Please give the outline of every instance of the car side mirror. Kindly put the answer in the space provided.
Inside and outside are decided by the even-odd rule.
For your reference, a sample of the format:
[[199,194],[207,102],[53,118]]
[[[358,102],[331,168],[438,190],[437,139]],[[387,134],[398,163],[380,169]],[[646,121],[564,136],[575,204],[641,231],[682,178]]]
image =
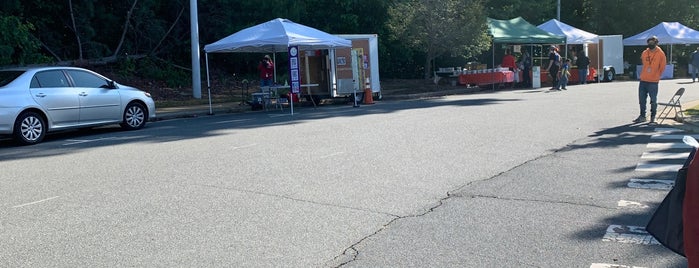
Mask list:
[[101,87],[111,89],[116,89],[116,86],[114,81],[112,80],[106,80],[106,85],[101,86]]

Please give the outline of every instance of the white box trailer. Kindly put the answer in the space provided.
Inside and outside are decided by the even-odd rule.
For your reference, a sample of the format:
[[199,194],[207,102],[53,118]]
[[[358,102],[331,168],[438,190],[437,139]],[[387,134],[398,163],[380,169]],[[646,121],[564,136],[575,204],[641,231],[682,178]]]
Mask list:
[[589,44],[588,54],[591,62],[590,66],[597,69],[597,79],[600,81],[613,81],[617,75],[623,75],[624,71],[623,56],[623,35],[599,35],[599,44]]
[[335,36],[347,39],[352,41],[352,49],[346,48],[332,50],[329,52],[330,66],[330,77],[334,78],[331,97],[338,97],[352,95],[356,92],[363,94],[366,89],[370,89],[373,94],[377,94],[381,99],[381,89],[379,71],[378,38],[377,34],[343,34]]
[[[352,48],[341,48],[326,50],[318,50],[302,51],[300,59],[300,74],[302,85],[300,92],[301,96],[310,99],[318,100],[324,98],[350,97],[356,93],[360,102],[366,89],[370,89],[372,94],[376,94],[379,99],[381,98],[381,89],[379,73],[378,38],[377,34],[341,34],[335,35],[352,41]],[[304,84],[313,86],[303,86]]]

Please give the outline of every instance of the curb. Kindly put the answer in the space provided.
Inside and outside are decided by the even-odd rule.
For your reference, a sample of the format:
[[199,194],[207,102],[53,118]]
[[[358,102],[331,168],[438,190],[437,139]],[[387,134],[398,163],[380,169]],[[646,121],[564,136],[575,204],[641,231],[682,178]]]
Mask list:
[[[699,133],[699,116],[687,115],[685,112],[682,122],[675,120],[675,118],[667,118],[673,121],[669,124],[665,124],[665,125],[676,128],[681,129],[685,131]],[[682,111],[686,111],[686,110],[694,107],[699,106],[699,100],[691,100],[693,101],[682,102]]]
[[699,123],[695,122],[687,121],[691,119],[689,119],[686,117],[684,122],[680,122],[672,120],[675,121],[671,124],[663,124],[666,126],[675,128],[683,130],[689,132],[699,133]]

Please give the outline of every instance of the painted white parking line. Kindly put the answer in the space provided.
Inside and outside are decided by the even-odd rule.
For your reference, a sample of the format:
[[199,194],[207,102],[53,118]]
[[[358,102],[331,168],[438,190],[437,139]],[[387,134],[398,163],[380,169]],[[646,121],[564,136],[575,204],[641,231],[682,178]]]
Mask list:
[[685,153],[672,153],[652,152],[644,152],[641,157],[643,159],[687,159],[690,154],[689,152]]
[[326,155],[319,157],[322,159],[327,158],[338,155],[343,154],[345,153],[343,152],[338,152],[334,153]]
[[233,150],[246,148],[253,147],[257,145],[258,144],[255,143],[246,145],[234,147],[230,148]]
[[682,132],[683,130],[675,128],[655,128],[655,132],[662,133],[671,133]]
[[[270,118],[279,117],[292,116],[294,116],[289,113],[286,113],[282,114],[270,114],[268,115]],[[294,115],[299,115],[302,113],[294,112]]]
[[653,245],[661,245],[658,241],[646,231],[644,227],[623,225],[610,225],[607,229],[602,241],[625,243],[630,244]]
[[691,136],[695,138],[695,139],[699,139],[699,135],[688,135],[670,134],[655,134],[651,136],[651,139],[668,140],[681,140],[685,137],[683,136]]
[[87,140],[65,140],[69,142],[67,143],[62,144],[65,146],[70,145],[80,144],[84,143],[95,142],[99,141],[115,139],[115,137],[106,137],[108,138],[103,138]]
[[648,143],[647,146],[648,149],[691,149],[692,147],[684,143]]
[[683,164],[658,164],[642,163],[638,163],[636,168],[635,171],[640,171],[661,172],[675,172],[682,168]]
[[253,119],[234,119],[236,120],[232,120],[220,121],[212,123],[213,124],[219,124],[236,123],[241,123],[246,121],[250,121]]
[[674,185],[674,180],[664,180],[660,179],[656,180],[652,179],[631,179],[628,184],[628,187],[633,188],[644,189],[667,190],[671,190]]
[[631,208],[634,209],[634,208],[641,209],[649,208],[649,206],[641,203],[632,201],[631,201],[622,200],[618,201],[618,208],[621,209]]
[[47,201],[61,197],[59,196],[55,196],[53,197],[52,197],[36,201],[28,203],[17,205],[12,207],[15,208],[20,208],[26,206],[32,205]]
[[647,268],[645,267],[635,266],[631,266],[615,264],[598,263],[594,263],[589,267],[592,268]]

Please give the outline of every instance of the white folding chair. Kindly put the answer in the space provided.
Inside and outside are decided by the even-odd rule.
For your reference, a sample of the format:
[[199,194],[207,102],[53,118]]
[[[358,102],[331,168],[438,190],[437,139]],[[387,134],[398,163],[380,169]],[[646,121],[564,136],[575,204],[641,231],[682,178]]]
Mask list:
[[684,117],[680,100],[685,91],[685,88],[679,88],[676,92],[667,103],[656,103],[660,106],[664,106],[663,110],[658,114],[658,118],[660,118],[660,124],[669,116],[671,111],[674,111],[675,115],[674,119],[681,122],[684,121]]

